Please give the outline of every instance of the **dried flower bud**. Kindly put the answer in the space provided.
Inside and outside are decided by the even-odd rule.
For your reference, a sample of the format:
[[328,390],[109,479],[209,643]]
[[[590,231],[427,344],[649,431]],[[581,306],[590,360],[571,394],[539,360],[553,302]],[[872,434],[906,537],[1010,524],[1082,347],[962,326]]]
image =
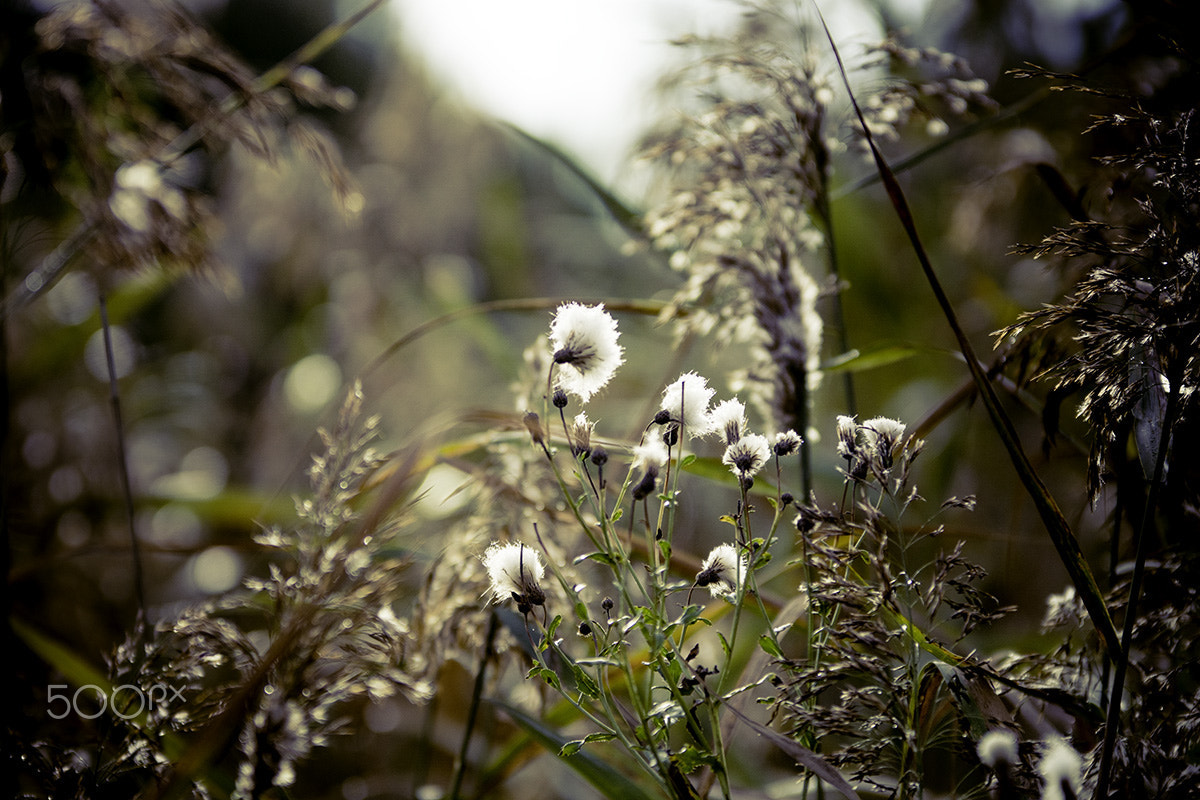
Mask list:
[[539,445],[544,445],[544,433],[540,421],[539,415],[536,412],[530,411],[524,415],[523,422],[525,427],[530,434],[534,444]]

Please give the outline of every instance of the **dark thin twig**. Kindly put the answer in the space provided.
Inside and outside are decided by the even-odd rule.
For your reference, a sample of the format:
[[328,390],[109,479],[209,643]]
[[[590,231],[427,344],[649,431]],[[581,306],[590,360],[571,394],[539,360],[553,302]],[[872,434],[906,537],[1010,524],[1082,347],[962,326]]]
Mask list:
[[1119,657],[1116,663],[1107,713],[1095,800],[1103,800],[1107,797],[1117,736],[1119,731],[1121,704],[1138,604],[1140,599],[1145,568],[1148,533],[1162,486],[1171,433],[1177,412],[1181,379],[1180,374],[1171,374],[1156,456],[1154,473],[1134,543],[1136,555],[1125,612]]
[[106,296],[102,291],[99,296],[99,309],[106,359],[109,384],[110,402],[112,407],[118,457],[118,464],[129,530],[134,578],[134,586],[138,609],[142,618],[146,619],[146,607],[144,581],[141,557],[135,522],[135,513],[127,459],[125,435],[115,363],[113,344],[108,316]]
[[489,615],[489,621],[479,667],[476,675],[462,741],[457,760],[452,784],[448,795],[451,800],[459,800],[462,784],[467,767],[469,748],[473,733],[481,700],[486,670],[498,627],[498,615],[493,608]]
[[920,239],[912,212],[897,178],[878,148],[854,96],[837,46],[818,7],[817,13],[835,58],[845,87],[893,209],[906,233],[928,284],[954,335],[992,423],[1001,439],[1020,480],[1033,501],[1041,519],[1110,657],[1119,658],[1120,640],[1097,583],[1078,542],[1061,510],[1029,460],[1011,420],[1001,404],[990,379],[979,361]]

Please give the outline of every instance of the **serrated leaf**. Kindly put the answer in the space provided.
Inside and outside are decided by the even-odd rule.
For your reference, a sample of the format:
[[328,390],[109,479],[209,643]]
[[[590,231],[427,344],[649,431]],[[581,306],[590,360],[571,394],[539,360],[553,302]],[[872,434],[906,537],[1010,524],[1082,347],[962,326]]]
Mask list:
[[594,742],[602,742],[614,740],[616,735],[608,733],[594,733],[588,735],[583,739],[572,740],[565,743],[559,751],[560,756],[566,758],[576,755],[582,748],[586,744]]
[[764,633],[760,638],[759,643],[764,652],[776,658],[783,659],[783,654],[774,639]]
[[672,756],[672,760],[684,774],[689,774],[705,766],[715,769],[721,769],[720,759],[708,752],[689,744],[682,747]]

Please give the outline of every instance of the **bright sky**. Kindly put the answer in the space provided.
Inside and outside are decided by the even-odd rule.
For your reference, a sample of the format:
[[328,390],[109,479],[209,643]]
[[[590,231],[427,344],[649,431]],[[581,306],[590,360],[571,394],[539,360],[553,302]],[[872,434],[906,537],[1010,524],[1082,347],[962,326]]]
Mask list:
[[[685,33],[711,33],[726,29],[738,12],[738,3],[727,0],[428,0],[392,0],[406,45],[423,57],[434,75],[456,89],[467,103],[556,143],[587,162],[603,181],[616,180],[637,139],[654,118],[653,84],[677,53],[666,42]],[[863,15],[847,15],[842,9],[858,7],[853,3],[826,3],[839,9],[830,26],[857,42],[880,38]]]

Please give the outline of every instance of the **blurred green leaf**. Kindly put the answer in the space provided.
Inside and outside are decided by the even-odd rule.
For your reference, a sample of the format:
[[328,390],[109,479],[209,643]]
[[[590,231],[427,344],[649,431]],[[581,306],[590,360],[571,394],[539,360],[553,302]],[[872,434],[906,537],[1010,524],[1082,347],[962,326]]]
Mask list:
[[821,366],[822,371],[828,373],[856,373],[887,366],[904,361],[924,352],[936,352],[929,348],[920,348],[912,345],[883,343],[872,346],[862,350],[854,349],[830,359]]

